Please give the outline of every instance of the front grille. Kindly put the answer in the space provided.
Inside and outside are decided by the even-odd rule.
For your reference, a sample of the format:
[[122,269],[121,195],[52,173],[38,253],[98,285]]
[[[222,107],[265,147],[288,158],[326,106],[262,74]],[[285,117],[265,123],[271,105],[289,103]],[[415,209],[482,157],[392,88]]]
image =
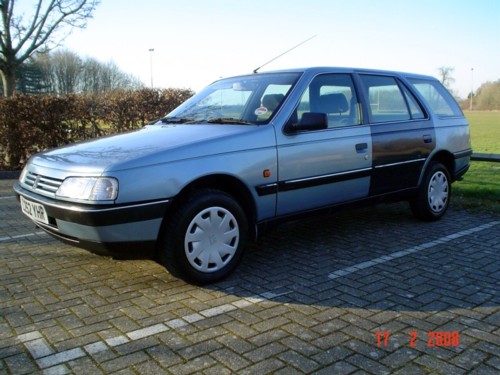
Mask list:
[[53,177],[44,176],[28,171],[24,179],[23,183],[27,185],[31,190],[38,192],[41,194],[45,193],[53,196],[56,192],[61,184],[62,184],[63,180],[52,178]]

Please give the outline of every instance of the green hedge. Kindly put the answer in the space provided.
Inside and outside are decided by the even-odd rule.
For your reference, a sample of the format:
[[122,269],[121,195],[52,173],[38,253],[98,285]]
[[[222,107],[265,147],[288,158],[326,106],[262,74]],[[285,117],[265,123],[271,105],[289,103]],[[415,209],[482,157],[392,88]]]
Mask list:
[[50,95],[17,95],[11,98],[0,97],[0,168],[7,169],[19,169],[32,154],[46,149],[100,136],[128,131],[142,126],[167,114],[194,94],[191,90],[181,89],[168,89],[162,90],[142,89],[134,91],[117,91],[97,96],[83,95],[54,96]]

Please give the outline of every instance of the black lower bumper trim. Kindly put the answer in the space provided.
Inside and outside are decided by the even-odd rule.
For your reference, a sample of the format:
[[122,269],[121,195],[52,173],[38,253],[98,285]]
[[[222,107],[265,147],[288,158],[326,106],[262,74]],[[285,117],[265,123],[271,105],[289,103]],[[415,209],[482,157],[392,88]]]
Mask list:
[[70,236],[62,235],[59,233],[54,231],[47,227],[40,225],[36,225],[41,229],[58,240],[64,243],[84,249],[96,254],[112,256],[116,258],[131,259],[148,259],[154,257],[156,254],[156,241],[124,242],[96,242],[78,239]]
[[67,202],[58,201],[37,195],[25,189],[18,183],[14,187],[17,194],[22,196],[27,199],[41,204],[45,207],[49,220],[52,218],[78,224],[90,226],[104,226],[122,224],[156,219],[164,217],[167,209],[172,201],[168,199],[164,200],[141,202],[135,202],[130,204],[116,205],[93,205],[75,204]]

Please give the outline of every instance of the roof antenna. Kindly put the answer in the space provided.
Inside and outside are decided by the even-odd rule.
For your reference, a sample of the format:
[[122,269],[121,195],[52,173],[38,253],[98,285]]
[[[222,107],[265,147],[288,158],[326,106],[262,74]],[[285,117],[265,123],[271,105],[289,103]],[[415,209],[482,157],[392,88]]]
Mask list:
[[282,56],[295,49],[309,41],[317,36],[317,34],[312,36],[298,44],[286,51],[270,60],[265,63],[254,70],[253,73],[257,73],[258,71],[259,70],[270,63]]

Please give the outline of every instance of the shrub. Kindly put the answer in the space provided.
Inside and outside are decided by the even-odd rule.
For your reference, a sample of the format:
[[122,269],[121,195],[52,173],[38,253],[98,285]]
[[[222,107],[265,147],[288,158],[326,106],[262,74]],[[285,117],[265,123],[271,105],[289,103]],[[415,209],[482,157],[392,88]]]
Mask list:
[[42,95],[18,95],[8,98],[0,97],[0,167],[10,169],[18,169],[25,163],[32,154],[50,148],[104,135],[122,132],[141,127],[148,123],[165,115],[193,95],[192,90],[178,89],[166,89],[162,90],[142,89],[134,91],[117,91],[101,95],[72,95],[64,96]]

